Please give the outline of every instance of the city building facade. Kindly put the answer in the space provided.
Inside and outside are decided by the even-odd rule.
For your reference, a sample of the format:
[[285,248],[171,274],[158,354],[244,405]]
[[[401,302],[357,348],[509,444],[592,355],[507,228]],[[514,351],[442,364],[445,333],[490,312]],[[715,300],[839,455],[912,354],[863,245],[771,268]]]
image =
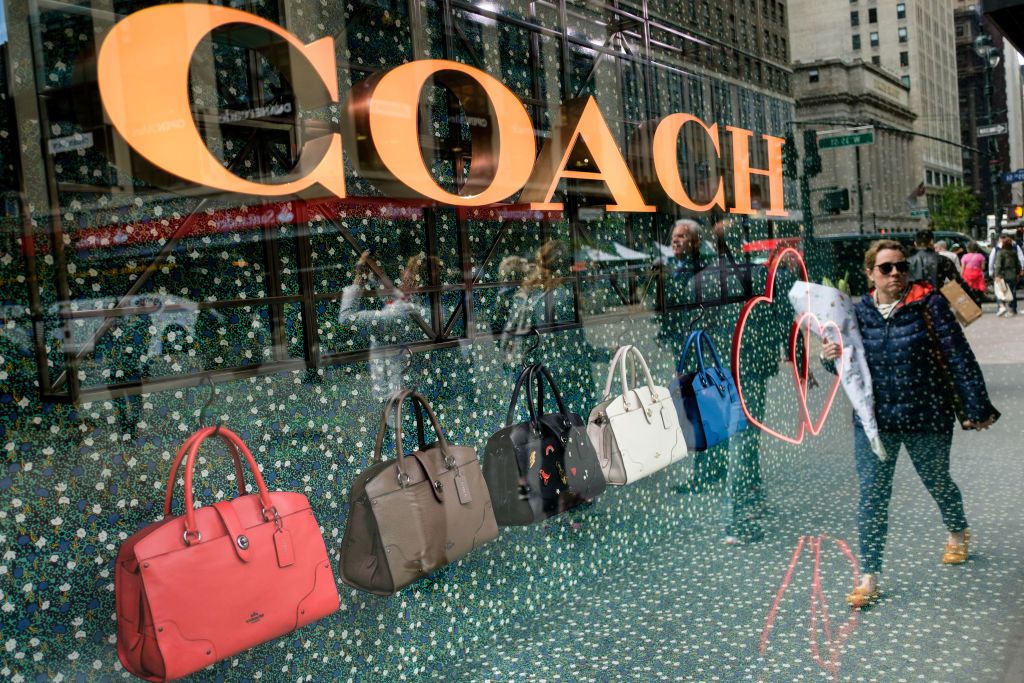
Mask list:
[[[880,230],[907,231],[918,227],[921,221],[910,213],[916,205],[916,197],[896,181],[914,174],[912,166],[915,115],[910,108],[909,88],[891,72],[859,59],[851,61],[833,59],[794,64],[793,87],[797,117],[803,130],[814,131],[819,138],[839,134],[850,128],[869,126],[873,136],[870,144],[818,149],[822,170],[810,180],[811,206],[820,209],[814,226],[817,234],[876,232]],[[841,197],[843,202],[829,206],[830,197]],[[796,142],[804,149],[804,136],[798,136]]]
[[953,12],[948,0],[885,1],[871,0],[797,0],[790,5],[790,11],[798,14],[805,20],[791,27],[792,60],[805,63],[828,58],[859,59],[885,69],[896,75],[909,89],[910,107],[916,116],[914,131],[919,134],[913,143],[913,175],[898,182],[910,194],[922,183],[925,191],[919,202],[921,208],[933,208],[942,187],[962,178],[958,97],[956,73]]
[[[981,205],[974,227],[981,234],[987,234],[988,218],[1000,214],[1000,223],[1013,217],[1009,208],[1022,202],[1022,182],[1004,182],[1003,174],[1024,167],[1024,118],[1022,114],[1021,70],[1015,50],[980,12],[975,4],[957,1],[955,12],[955,30],[957,49],[961,134],[964,146],[963,153],[964,183],[973,189]],[[990,58],[988,50],[994,50],[999,59]]]

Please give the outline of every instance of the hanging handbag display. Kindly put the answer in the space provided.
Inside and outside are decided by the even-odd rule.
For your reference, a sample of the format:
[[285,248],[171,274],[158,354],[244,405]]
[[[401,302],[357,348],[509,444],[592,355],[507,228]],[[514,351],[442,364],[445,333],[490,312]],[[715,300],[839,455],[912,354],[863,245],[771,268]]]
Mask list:
[[[498,531],[490,498],[474,448],[449,444],[430,406],[421,395],[410,390],[400,390],[389,400],[381,417],[373,456],[374,464],[357,476],[352,486],[350,508],[341,550],[340,576],[344,582],[358,589],[380,595],[389,595],[496,538]],[[402,444],[402,405],[407,397],[412,400],[416,415],[419,449],[405,455]],[[382,452],[388,417],[392,412],[394,416],[396,460],[382,461]],[[425,444],[422,410],[426,413],[437,437],[436,443]]]
[[[688,448],[695,451],[702,451],[724,441],[747,426],[736,385],[729,369],[723,367],[716,348],[710,336],[701,329],[690,334],[677,366],[677,374],[672,391],[679,419]],[[691,347],[696,351],[697,370],[686,372],[686,362]],[[704,351],[709,351],[714,365],[705,366]]]
[[[483,469],[492,500],[498,524],[502,526],[529,525],[565,511],[595,498],[605,489],[606,482],[582,418],[568,411],[549,371],[541,363],[525,367],[517,379],[507,414],[505,427],[491,436],[485,447]],[[529,419],[523,422],[514,423],[519,395],[525,386]],[[544,386],[546,382],[559,410],[553,413],[544,413]],[[534,382],[537,387],[536,397],[533,391]]]
[[[672,403],[668,388],[655,386],[647,363],[640,351],[635,346],[621,346],[610,364],[602,400],[591,412],[588,423],[587,432],[596,450],[601,468],[609,484],[622,485],[635,482],[684,458],[688,453],[675,407]],[[641,369],[647,385],[637,386],[634,370],[634,387],[630,388],[626,374],[626,364],[631,357]],[[621,394],[612,395],[612,383],[617,370],[621,384]]]
[[[215,662],[301,627],[338,610],[339,597],[319,525],[304,494],[289,492],[269,492],[253,456],[236,434],[225,428],[206,428],[191,436],[180,449],[171,469],[165,497],[165,518],[132,535],[120,547],[115,568],[115,590],[118,656],[127,671],[149,681],[166,681],[191,674]],[[239,496],[195,509],[193,502],[194,465],[200,444],[213,435],[226,442],[238,476],[242,474],[242,458],[248,465],[258,492],[246,495],[242,478],[238,477]],[[171,516],[170,503],[179,465],[184,461],[184,515]]]

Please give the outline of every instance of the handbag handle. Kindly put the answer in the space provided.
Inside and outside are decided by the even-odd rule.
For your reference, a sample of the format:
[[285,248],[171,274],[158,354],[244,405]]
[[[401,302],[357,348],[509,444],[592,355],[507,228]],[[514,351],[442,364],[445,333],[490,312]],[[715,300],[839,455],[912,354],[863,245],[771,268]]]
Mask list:
[[632,391],[626,375],[626,366],[629,359],[634,359],[633,374],[633,385],[636,386],[636,364],[640,365],[648,387],[653,397],[657,400],[654,381],[646,360],[638,348],[631,345],[627,345],[620,348],[613,359],[606,382],[604,396],[606,398],[610,397],[612,380],[615,370],[618,369],[622,388],[622,394],[627,410],[631,409],[629,403],[628,394]]
[[569,415],[559,390],[549,370],[542,364],[535,364],[532,375],[537,378],[538,393],[537,406],[537,412],[534,411],[534,400],[532,383],[526,383],[527,399],[530,417],[535,429],[539,431],[540,425],[540,420],[544,413],[544,403],[542,393],[545,380],[555,398],[559,413],[567,426],[569,422]]
[[707,332],[702,330],[697,341],[698,349],[698,356],[700,360],[700,369],[705,372],[705,367],[703,361],[703,352],[705,343],[710,351],[714,362],[714,368],[717,372],[720,379],[724,380],[724,371],[721,360],[716,347],[711,337]]
[[421,409],[425,412],[437,437],[437,441],[443,456],[446,467],[450,468],[454,467],[454,459],[451,455],[448,442],[433,410],[422,395],[410,389],[404,389],[395,393],[389,400],[382,414],[373,455],[374,462],[383,462],[382,452],[384,437],[387,428],[386,419],[393,410],[395,417],[395,444],[399,483],[403,485],[409,481],[409,477],[405,469],[404,462],[406,455],[403,448],[402,421],[402,404],[410,397],[416,410],[418,433],[421,448],[425,448]]
[[704,373],[704,364],[702,354],[702,348],[700,342],[700,338],[706,333],[702,330],[697,330],[690,333],[684,346],[683,352],[680,356],[676,369],[678,374],[684,374],[686,370],[686,360],[692,347],[696,349],[698,365],[698,371]]
[[[180,466],[183,461],[188,450],[192,443],[198,435],[197,431],[187,439],[179,449],[171,466],[168,481],[165,492],[164,507],[164,517],[171,516],[174,486]],[[246,494],[244,479],[244,469],[241,462],[241,458],[234,444],[227,443],[228,450],[232,457],[235,470],[238,493],[241,496]]]
[[722,377],[723,369],[722,363],[716,347],[710,335],[704,330],[698,330],[691,333],[686,342],[677,367],[677,372],[681,374],[685,372],[685,362],[691,347],[695,347],[697,356],[698,370],[701,374],[706,374],[707,370],[704,360],[704,353],[705,343],[709,350],[714,361],[714,367],[718,372],[720,377]]
[[[507,412],[505,427],[512,425],[515,419],[518,402],[523,386],[531,382],[536,368],[536,364],[524,366],[517,378]],[[537,397],[540,402],[539,409],[543,413],[543,396],[540,392]],[[531,411],[531,422],[533,413]]]
[[196,524],[193,494],[194,469],[195,461],[199,447],[210,436],[218,436],[226,443],[235,447],[246,460],[253,475],[262,507],[263,521],[273,521],[279,529],[281,524],[279,515],[271,501],[269,493],[257,463],[244,442],[232,431],[224,427],[206,427],[195,434],[190,443],[185,462],[184,492],[185,496],[185,531],[182,538],[187,546],[195,542],[201,542],[201,535]]

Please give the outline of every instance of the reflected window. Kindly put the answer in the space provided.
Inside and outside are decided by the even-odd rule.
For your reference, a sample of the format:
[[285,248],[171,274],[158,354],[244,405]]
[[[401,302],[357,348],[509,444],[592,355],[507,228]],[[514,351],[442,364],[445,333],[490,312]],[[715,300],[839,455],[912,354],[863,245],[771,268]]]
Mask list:
[[896,7],[897,11],[897,19],[906,19],[906,7],[905,3],[898,3]]
[[906,27],[901,27],[898,29],[899,43],[906,43],[908,39],[908,31]]
[[819,82],[819,72],[817,69],[813,69],[808,72],[809,78],[809,82],[814,83]]
[[869,38],[871,47],[878,47],[879,43],[879,34],[876,32],[871,32]]

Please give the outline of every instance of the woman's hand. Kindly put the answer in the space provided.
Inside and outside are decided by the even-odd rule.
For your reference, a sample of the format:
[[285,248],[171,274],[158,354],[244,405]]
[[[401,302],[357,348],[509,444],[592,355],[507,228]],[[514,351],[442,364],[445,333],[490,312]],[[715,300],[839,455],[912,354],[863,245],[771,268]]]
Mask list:
[[823,360],[830,361],[834,361],[839,357],[841,350],[841,345],[837,343],[826,340],[823,343],[821,356]]
[[971,429],[980,431],[988,428],[996,421],[994,416],[985,420],[985,421],[976,423],[970,420],[965,420],[962,426],[966,429]]

